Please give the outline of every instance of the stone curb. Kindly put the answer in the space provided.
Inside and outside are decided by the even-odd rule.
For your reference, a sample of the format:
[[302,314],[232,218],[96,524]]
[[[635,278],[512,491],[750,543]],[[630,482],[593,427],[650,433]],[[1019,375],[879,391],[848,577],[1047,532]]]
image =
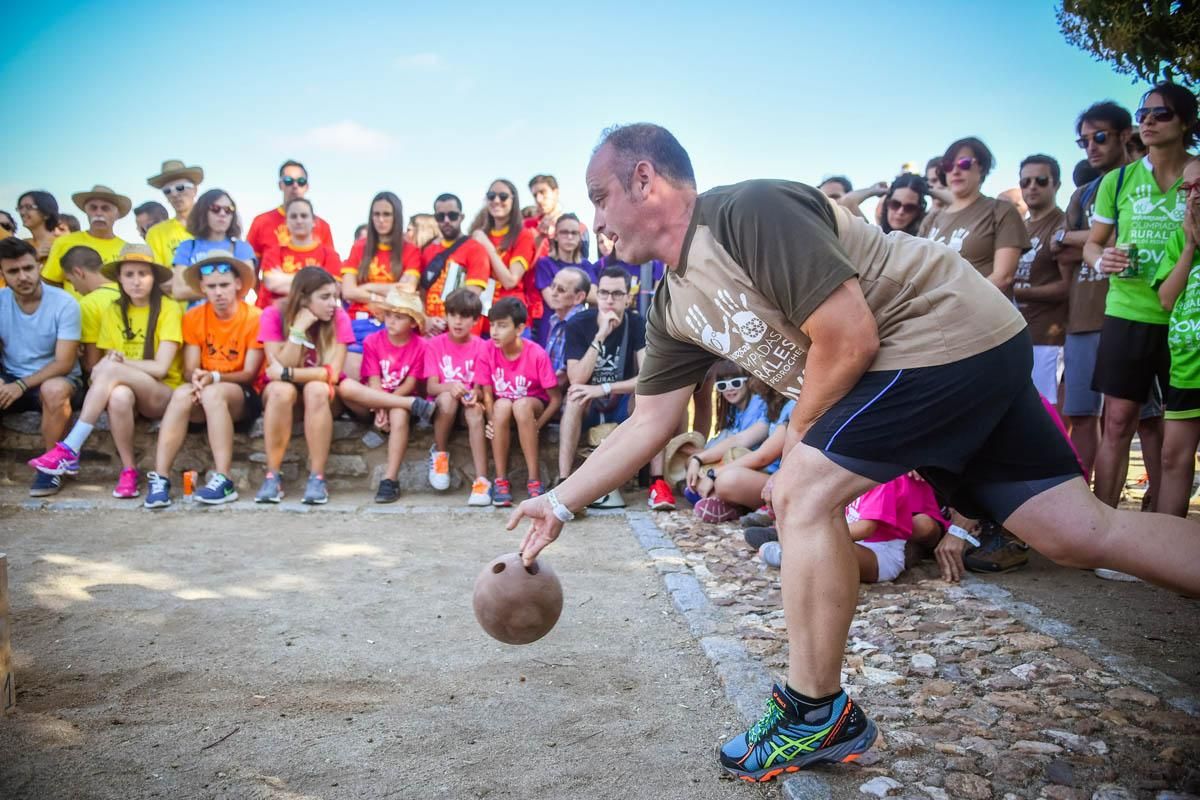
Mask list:
[[1200,697],[1193,695],[1183,683],[1157,670],[1142,665],[1132,658],[1106,651],[1097,639],[1078,633],[1071,625],[1048,616],[1035,606],[1015,600],[1010,591],[969,575],[958,588],[952,587],[946,591],[951,599],[966,594],[998,606],[1032,629],[1052,637],[1081,651],[1126,679],[1148,691],[1163,698],[1171,706],[1192,716],[1200,716]]

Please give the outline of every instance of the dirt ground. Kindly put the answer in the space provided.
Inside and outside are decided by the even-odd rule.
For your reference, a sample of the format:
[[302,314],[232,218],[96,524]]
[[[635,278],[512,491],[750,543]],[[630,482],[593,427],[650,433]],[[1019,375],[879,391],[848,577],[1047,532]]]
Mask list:
[[106,511],[89,513],[12,511],[0,518],[0,552],[8,552],[19,709],[0,723],[0,798],[456,798],[615,797],[698,798],[778,796],[778,788],[747,787],[720,776],[713,751],[739,724],[710,665],[668,601],[662,584],[619,516],[581,522],[548,556],[564,583],[566,602],[561,622],[545,640],[520,648],[487,639],[474,620],[469,599],[476,572],[493,556],[515,549],[515,535],[503,533],[500,514],[292,514],[281,511],[198,514]]

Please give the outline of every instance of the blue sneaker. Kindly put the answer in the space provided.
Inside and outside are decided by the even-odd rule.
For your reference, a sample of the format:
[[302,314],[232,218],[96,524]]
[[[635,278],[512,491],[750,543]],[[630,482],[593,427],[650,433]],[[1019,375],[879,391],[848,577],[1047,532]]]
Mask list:
[[512,496],[510,482],[506,479],[497,478],[493,484],[491,492],[492,498],[492,505],[496,507],[512,507]]
[[328,493],[325,478],[315,475],[310,475],[307,482],[305,493],[302,499],[303,504],[315,505],[328,503]]
[[34,497],[40,497],[51,496],[58,493],[62,486],[62,477],[58,475],[52,475],[38,471],[35,475],[29,491],[29,496]]
[[212,505],[218,505],[235,501],[239,498],[234,484],[226,475],[215,472],[206,485],[197,491],[194,496],[197,502]]
[[280,503],[284,496],[279,475],[275,473],[268,472],[255,498],[255,503]]
[[153,509],[169,507],[172,503],[170,496],[170,483],[169,479],[152,471],[147,474],[148,488],[148,494],[143,504],[144,508]]
[[775,685],[764,716],[748,731],[729,741],[719,751],[721,766],[728,772],[748,782],[768,782],[783,773],[790,773],[820,762],[849,762],[857,758],[871,747],[877,735],[877,728],[844,692],[827,707],[803,715],[784,689]]

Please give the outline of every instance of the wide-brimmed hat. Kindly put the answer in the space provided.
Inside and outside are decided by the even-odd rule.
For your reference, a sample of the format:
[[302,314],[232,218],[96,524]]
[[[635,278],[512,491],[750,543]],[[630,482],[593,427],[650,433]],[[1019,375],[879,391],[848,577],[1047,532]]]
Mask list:
[[118,209],[118,219],[127,215],[132,207],[132,201],[127,197],[116,193],[108,187],[101,185],[96,185],[89,191],[76,192],[72,196],[72,200],[79,209],[85,211],[84,207],[88,200],[98,198],[113,203]]
[[156,283],[161,284],[172,280],[173,274],[170,268],[157,263],[153,251],[149,246],[142,244],[126,244],[121,250],[116,259],[103,265],[100,271],[102,276],[111,281],[117,281],[121,265],[127,262],[145,263],[153,268]]
[[673,437],[668,443],[664,451],[665,460],[664,477],[671,486],[687,478],[687,459],[692,453],[681,453],[680,450],[684,445],[691,444],[697,452],[704,449],[706,441],[703,435],[695,431],[690,431]]
[[393,287],[389,292],[387,296],[373,300],[368,304],[373,314],[378,317],[382,317],[383,312],[388,311],[407,314],[415,321],[419,330],[424,331],[425,321],[425,316],[423,304],[419,296],[413,292],[402,292]]
[[214,249],[203,259],[188,266],[184,272],[184,280],[192,290],[198,294],[202,294],[200,281],[201,277],[201,268],[207,265],[228,264],[235,268],[242,282],[242,298],[256,286],[256,277],[254,268],[246,262],[235,257],[232,252],[222,249]]
[[204,174],[203,169],[198,166],[187,166],[180,160],[168,160],[163,162],[160,173],[147,179],[147,183],[153,187],[161,189],[172,181],[181,178],[187,179],[196,186],[203,182]]

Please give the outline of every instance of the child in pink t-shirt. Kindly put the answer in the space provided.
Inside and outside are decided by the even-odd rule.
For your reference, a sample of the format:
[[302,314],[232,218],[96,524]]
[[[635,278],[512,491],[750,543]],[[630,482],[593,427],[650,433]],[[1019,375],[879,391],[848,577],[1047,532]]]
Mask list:
[[526,307],[517,297],[507,297],[495,302],[489,313],[491,342],[475,365],[475,382],[482,392],[487,422],[485,430],[492,443],[496,477],[492,492],[493,505],[503,507],[512,506],[511,487],[507,477],[507,464],[510,445],[511,425],[515,421],[529,476],[527,487],[530,498],[543,494],[539,471],[538,433],[553,417],[562,402],[555,371],[545,350],[535,343],[522,338],[527,318]]
[[339,384],[338,393],[349,410],[363,417],[373,412],[376,426],[389,434],[386,469],[378,487],[375,499],[376,503],[391,503],[400,497],[398,473],[407,448],[411,413],[427,423],[435,408],[432,403],[414,394],[425,375],[425,343],[420,334],[424,324],[423,306],[418,295],[394,290],[371,305],[371,311],[383,322],[384,328],[364,338],[360,381],[348,378]]
[[475,367],[490,346],[488,342],[474,335],[473,331],[482,313],[482,306],[478,294],[470,288],[464,287],[452,291],[444,300],[447,332],[426,341],[424,370],[427,381],[427,394],[434,399],[437,410],[434,419],[434,444],[431,450],[428,478],[433,489],[444,491],[450,487],[448,441],[460,412],[468,427],[470,447],[476,476],[468,500],[469,506],[488,506],[492,505],[491,484],[487,477],[487,452],[485,434],[484,406],[475,387]]
[[855,552],[862,582],[882,582],[894,580],[905,569],[905,542],[913,536],[915,516],[923,522],[926,517],[944,526],[948,524],[942,516],[931,487],[923,481],[904,475],[870,490],[854,500],[846,507],[845,514],[851,537],[856,542]]

